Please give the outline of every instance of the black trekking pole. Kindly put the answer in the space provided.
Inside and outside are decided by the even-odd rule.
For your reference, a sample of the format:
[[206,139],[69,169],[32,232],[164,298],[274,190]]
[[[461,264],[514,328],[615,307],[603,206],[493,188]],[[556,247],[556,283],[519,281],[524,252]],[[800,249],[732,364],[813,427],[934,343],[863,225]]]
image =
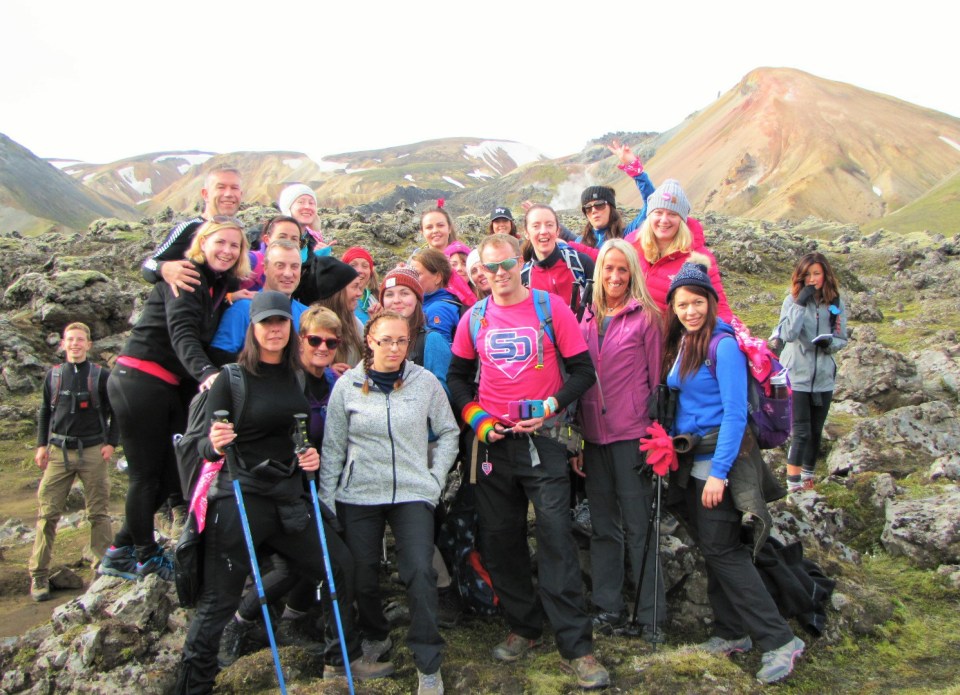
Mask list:
[[[228,469],[232,479],[232,484],[240,515],[243,532],[246,543],[259,600],[271,649],[279,687],[281,694],[286,695],[286,688],[267,602],[257,559],[251,531],[238,476],[238,467],[236,461],[236,449],[232,443],[224,447],[224,454]],[[229,422],[229,412],[225,410],[219,410],[214,413],[215,421],[224,422]]]
[[659,629],[657,625],[658,611],[658,593],[656,586],[661,572],[660,559],[660,525],[661,517],[660,513],[661,503],[662,478],[656,475],[657,483],[656,495],[651,505],[651,509],[636,589],[632,620],[630,625],[631,631],[638,635],[642,633],[638,620],[638,614],[642,588],[649,555],[651,536],[655,537],[654,583],[655,582],[652,629],[652,638],[653,650],[657,651]]
[[[326,576],[337,629],[344,666],[350,694],[354,695],[354,685],[345,636],[342,623],[337,594],[320,506],[316,478],[315,474],[308,477],[318,532],[321,544]],[[294,414],[296,422],[295,442],[297,455],[308,450],[307,415],[303,413]]]

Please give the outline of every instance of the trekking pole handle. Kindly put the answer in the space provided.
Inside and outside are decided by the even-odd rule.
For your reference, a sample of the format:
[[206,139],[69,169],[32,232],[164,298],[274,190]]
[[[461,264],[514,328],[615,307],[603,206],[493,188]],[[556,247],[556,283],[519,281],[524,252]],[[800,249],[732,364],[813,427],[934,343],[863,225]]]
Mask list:
[[304,452],[309,448],[309,439],[307,429],[307,425],[308,415],[304,413],[298,413],[294,415],[296,426],[293,438],[295,445],[295,453],[299,455]]

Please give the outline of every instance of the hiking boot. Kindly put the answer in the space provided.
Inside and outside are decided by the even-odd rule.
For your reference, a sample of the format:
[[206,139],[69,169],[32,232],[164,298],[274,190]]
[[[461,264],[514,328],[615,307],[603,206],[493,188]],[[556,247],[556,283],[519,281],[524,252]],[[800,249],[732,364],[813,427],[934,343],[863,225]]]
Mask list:
[[444,687],[442,677],[439,670],[432,674],[425,674],[418,671],[418,686],[417,695],[443,695],[444,691]]
[[592,537],[592,520],[589,505],[589,500],[583,499],[572,511],[572,529],[577,532],[587,537]]
[[305,616],[294,619],[279,619],[275,635],[277,646],[300,646],[310,653],[323,653],[324,647],[322,635],[310,629],[310,616]]
[[251,652],[249,634],[256,625],[255,621],[241,621],[234,615],[222,631],[218,656],[218,663],[221,668],[227,668],[244,655]]
[[162,580],[169,581],[173,581],[174,571],[174,565],[171,557],[158,548],[155,554],[142,562],[137,562],[136,567],[136,573],[139,578],[144,578],[150,574],[157,574]]
[[30,594],[33,601],[40,602],[45,601],[51,598],[49,581],[47,577],[40,577],[34,576],[31,580]]
[[605,687],[609,685],[609,672],[598,662],[593,654],[588,654],[584,656],[569,660],[561,659],[561,669],[576,676],[579,687],[586,689],[592,689]]
[[454,628],[459,624],[462,614],[461,606],[458,592],[454,586],[451,585],[443,589],[438,590],[438,604],[437,623],[439,627],[446,628]]
[[815,490],[815,482],[816,484],[815,476],[811,475],[803,475],[801,482],[801,488],[806,491]]
[[[365,658],[360,658],[350,662],[350,669],[352,678],[356,680],[365,680],[388,677],[395,672],[395,668],[392,662],[370,662],[365,660]],[[340,677],[346,677],[346,668],[342,665],[328,665],[324,665],[323,676],[323,680],[329,680]]]
[[713,636],[707,641],[696,646],[697,648],[714,655],[723,656],[728,656],[733,653],[743,653],[751,650],[753,645],[750,637],[748,636],[733,640],[728,640],[717,636]]
[[612,635],[619,630],[621,630],[628,624],[629,618],[626,609],[619,612],[610,612],[602,611],[595,614],[592,619],[593,632],[606,635]]
[[543,645],[542,636],[535,639],[528,639],[511,632],[504,641],[497,645],[492,651],[493,657],[498,660],[506,662],[512,662],[516,661],[529,651]]
[[365,639],[360,647],[363,651],[363,660],[370,664],[374,664],[383,659],[393,648],[393,641],[388,634],[386,639]]
[[775,683],[787,677],[793,671],[795,659],[803,653],[806,644],[799,638],[794,637],[788,642],[779,648],[763,653],[761,657],[762,666],[756,675],[757,679],[766,684]]
[[112,546],[106,550],[99,567],[97,571],[100,575],[115,576],[125,579],[132,580],[137,578],[137,560],[133,546]]

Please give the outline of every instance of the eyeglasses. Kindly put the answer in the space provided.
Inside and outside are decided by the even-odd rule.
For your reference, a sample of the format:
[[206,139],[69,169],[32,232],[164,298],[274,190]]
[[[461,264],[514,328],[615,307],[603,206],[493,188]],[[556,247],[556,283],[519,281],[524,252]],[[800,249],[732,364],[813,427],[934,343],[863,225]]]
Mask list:
[[497,273],[501,268],[505,271],[510,271],[518,264],[520,257],[514,257],[508,258],[498,262],[482,263],[482,265],[489,273]]
[[403,338],[395,340],[391,340],[387,339],[379,340],[373,338],[373,340],[378,346],[383,347],[383,346],[405,348],[410,344],[410,340],[406,338]]
[[601,211],[607,207],[608,203],[605,201],[596,201],[587,204],[582,207],[582,211],[586,216],[595,209]]
[[305,338],[309,345],[314,348],[318,348],[325,343],[328,349],[333,350],[337,349],[341,341],[337,338],[325,338],[315,335],[307,335]]

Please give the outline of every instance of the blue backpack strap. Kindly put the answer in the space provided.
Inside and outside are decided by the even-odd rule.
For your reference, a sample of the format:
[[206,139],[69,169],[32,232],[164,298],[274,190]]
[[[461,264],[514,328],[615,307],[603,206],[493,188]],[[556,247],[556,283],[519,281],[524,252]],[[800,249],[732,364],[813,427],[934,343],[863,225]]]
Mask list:
[[535,369],[543,369],[543,338],[545,334],[551,341],[554,345],[555,349],[559,352],[552,326],[552,311],[550,303],[549,293],[545,291],[534,289],[532,291],[534,299],[534,306],[539,323],[537,338],[537,355],[538,361]]
[[471,340],[476,352],[477,340],[477,336],[480,328],[483,324],[489,296],[475,303],[471,311],[469,324]]

